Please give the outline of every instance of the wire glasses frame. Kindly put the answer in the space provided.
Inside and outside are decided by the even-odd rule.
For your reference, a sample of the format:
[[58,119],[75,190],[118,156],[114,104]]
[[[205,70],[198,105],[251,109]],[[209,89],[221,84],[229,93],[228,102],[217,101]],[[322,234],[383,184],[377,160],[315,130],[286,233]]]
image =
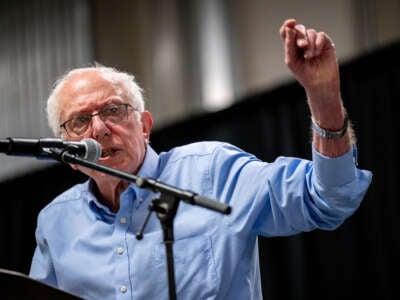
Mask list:
[[113,126],[121,122],[128,117],[128,108],[136,110],[132,105],[126,103],[122,104],[116,104],[108,105],[102,108],[98,112],[91,114],[83,114],[75,116],[61,124],[59,128],[63,128],[66,132],[68,136],[73,138],[78,137],[84,136],[88,131],[92,123],[92,118],[98,115],[103,122],[108,126]]

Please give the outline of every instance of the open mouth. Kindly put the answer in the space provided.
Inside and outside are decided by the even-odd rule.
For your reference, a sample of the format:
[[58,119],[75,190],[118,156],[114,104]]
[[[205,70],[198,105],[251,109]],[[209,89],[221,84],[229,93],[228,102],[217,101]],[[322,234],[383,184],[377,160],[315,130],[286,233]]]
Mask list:
[[111,148],[109,149],[103,149],[101,154],[101,158],[103,158],[111,156],[117,151],[117,149],[113,149]]

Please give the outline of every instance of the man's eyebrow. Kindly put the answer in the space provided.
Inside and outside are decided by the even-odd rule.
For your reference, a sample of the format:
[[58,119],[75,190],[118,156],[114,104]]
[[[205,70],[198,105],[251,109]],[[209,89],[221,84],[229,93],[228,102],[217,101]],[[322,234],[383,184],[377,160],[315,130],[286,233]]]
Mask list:
[[[113,98],[108,100],[100,106],[98,110],[100,110],[108,106],[118,104],[122,104],[126,103],[122,100],[124,99],[117,98]],[[82,109],[82,110],[75,112],[73,112],[70,116],[70,118],[78,115],[89,114],[94,113],[92,112],[97,110],[87,109]]]

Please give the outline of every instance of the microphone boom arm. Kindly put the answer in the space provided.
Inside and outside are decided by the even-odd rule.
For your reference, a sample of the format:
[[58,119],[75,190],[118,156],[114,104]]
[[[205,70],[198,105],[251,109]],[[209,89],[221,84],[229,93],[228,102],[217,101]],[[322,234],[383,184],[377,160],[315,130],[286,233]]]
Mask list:
[[138,176],[115,169],[104,166],[81,158],[68,152],[68,149],[63,149],[51,148],[47,150],[52,157],[62,162],[80,165],[123,179],[135,183],[138,187],[150,190],[156,192],[166,193],[170,195],[178,198],[191,205],[196,205],[224,214],[230,214],[231,210],[231,207],[225,204],[209,198],[202,196],[190,191],[181,189],[164,183],[158,180]]

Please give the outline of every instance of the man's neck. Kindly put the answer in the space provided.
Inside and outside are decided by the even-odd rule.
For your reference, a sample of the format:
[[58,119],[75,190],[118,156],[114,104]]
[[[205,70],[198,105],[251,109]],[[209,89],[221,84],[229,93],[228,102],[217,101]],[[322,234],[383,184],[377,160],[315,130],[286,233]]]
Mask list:
[[108,178],[99,182],[93,182],[92,189],[93,194],[95,195],[99,202],[103,204],[109,208],[111,212],[115,213],[119,210],[120,204],[120,196],[122,193],[129,186],[129,182],[113,177]]

